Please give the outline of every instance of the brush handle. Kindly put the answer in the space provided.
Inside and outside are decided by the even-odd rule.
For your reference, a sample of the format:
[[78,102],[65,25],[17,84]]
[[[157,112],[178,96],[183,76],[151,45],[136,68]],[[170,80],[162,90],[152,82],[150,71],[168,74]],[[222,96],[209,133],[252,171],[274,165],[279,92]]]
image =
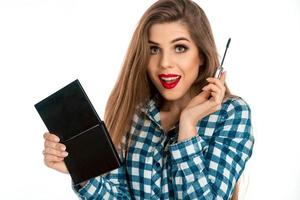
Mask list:
[[219,66],[221,67],[218,67],[214,75],[214,78],[220,79],[221,75],[223,71],[223,67]]

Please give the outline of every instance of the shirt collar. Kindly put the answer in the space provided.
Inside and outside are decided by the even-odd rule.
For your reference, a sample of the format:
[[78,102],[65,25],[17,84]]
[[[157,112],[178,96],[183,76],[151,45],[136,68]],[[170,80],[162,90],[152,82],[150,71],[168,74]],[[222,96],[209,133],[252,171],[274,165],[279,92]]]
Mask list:
[[[141,110],[146,116],[162,130],[163,130],[161,123],[160,116],[160,110],[158,104],[159,97],[157,96],[153,96],[155,97],[151,98]],[[170,137],[171,137],[175,139],[178,137],[179,126],[178,122],[173,129],[171,131],[175,132],[173,135],[171,132]]]
[[146,104],[142,109],[141,107],[141,111],[147,116],[155,123],[161,128],[160,113],[158,112],[160,112],[159,108],[157,104],[157,96],[156,96],[152,98],[146,103]]

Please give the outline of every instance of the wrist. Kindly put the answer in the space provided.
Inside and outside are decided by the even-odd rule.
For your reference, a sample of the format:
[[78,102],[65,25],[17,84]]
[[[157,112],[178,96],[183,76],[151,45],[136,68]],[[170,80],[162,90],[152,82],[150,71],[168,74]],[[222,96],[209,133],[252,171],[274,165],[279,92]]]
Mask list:
[[196,126],[191,123],[185,122],[180,121],[179,127],[178,142],[185,140],[186,140],[193,137],[197,135]]
[[[198,121],[202,119],[193,119],[196,117],[193,117],[191,113],[185,112],[183,111],[180,116],[180,120],[179,118],[180,123],[183,127],[187,126],[190,127],[188,126],[196,127]],[[197,117],[199,117],[198,115]]]

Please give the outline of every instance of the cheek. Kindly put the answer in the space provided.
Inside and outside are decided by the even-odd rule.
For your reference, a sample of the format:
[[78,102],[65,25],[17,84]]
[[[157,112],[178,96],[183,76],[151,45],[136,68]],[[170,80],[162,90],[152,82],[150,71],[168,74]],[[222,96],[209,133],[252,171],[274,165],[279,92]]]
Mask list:
[[156,58],[155,58],[152,56],[151,56],[148,63],[148,69],[153,71],[153,70],[157,64]]
[[156,76],[155,73],[156,75],[156,69],[154,65],[152,64],[154,63],[149,62],[149,63],[147,67],[147,73],[152,82],[153,82]]
[[185,71],[185,75],[191,78],[192,78],[196,79],[198,75],[199,68],[200,62],[198,57],[192,56],[194,57],[190,57],[185,59],[184,60],[182,64],[182,66],[185,66],[185,69],[182,69]]

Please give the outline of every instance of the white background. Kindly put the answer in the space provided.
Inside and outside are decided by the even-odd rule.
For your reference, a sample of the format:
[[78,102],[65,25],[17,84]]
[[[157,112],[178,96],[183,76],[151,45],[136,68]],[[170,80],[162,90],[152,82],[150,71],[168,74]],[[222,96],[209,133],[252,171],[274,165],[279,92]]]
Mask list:
[[[143,12],[155,1],[143,0],[120,1],[48,0],[0,0],[0,137],[0,187],[1,199],[36,199],[40,200],[53,199],[77,199],[71,188],[71,182],[68,175],[61,174],[44,166],[42,153],[43,145],[43,134],[46,128],[34,108],[34,104],[78,77],[100,116],[103,117],[105,103],[117,77],[132,34],[137,23]],[[197,0],[206,12],[211,22],[220,56],[222,56],[228,37],[232,37],[232,42],[224,64],[228,73],[227,82],[233,93],[242,96],[251,106],[256,141],[253,156],[247,165],[243,187],[248,187],[245,199],[250,200],[281,199],[294,200],[300,199],[300,162],[299,99],[300,19],[300,0],[294,0],[226,0]]]

